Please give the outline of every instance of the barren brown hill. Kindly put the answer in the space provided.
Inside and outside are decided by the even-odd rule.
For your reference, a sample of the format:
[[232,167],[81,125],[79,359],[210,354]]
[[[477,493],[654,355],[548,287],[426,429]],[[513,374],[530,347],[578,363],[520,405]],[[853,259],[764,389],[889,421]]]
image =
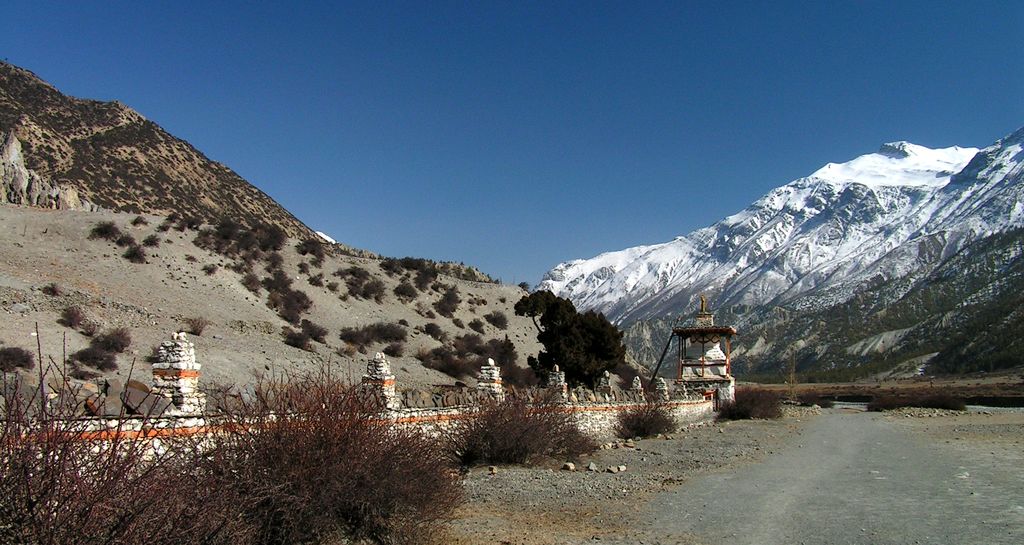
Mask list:
[[282,227],[289,236],[301,238],[312,236],[311,230],[267,195],[225,166],[208,158],[188,143],[168,133],[158,125],[122,103],[80,99],[67,96],[29,71],[0,61],[0,133],[12,131],[22,143],[27,167],[51,183],[75,187],[85,199],[108,209],[136,213],[166,214],[170,212],[212,223],[225,216],[247,224],[269,223]]

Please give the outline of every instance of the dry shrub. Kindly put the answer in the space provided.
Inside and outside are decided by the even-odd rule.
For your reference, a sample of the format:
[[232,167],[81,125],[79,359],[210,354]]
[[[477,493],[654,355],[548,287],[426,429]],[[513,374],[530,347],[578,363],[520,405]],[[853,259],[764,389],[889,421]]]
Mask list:
[[227,427],[211,454],[225,480],[225,488],[243,496],[247,519],[258,526],[259,542],[275,544],[342,542],[341,535],[355,540],[366,539],[381,543],[423,543],[436,531],[438,524],[448,519],[462,499],[458,479],[437,442],[415,428],[396,426],[379,416],[377,406],[344,385],[339,379],[323,371],[285,383],[265,384],[257,390],[256,401],[230,413],[230,418],[239,425]]
[[91,230],[88,238],[93,239],[102,239],[112,242],[118,239],[122,235],[121,231],[113,221],[105,221],[95,225]]
[[148,441],[128,439],[118,435],[126,420],[117,421],[112,439],[101,442],[87,439],[80,420],[74,420],[74,399],[62,390],[43,413],[33,388],[7,388],[2,391],[0,438],[0,542],[40,545],[61,545],[65,544],[174,545],[196,543],[219,545],[254,543],[253,533],[237,507],[241,503],[231,489],[219,489],[208,470],[197,463],[188,439],[181,439],[164,452],[150,452]]
[[423,328],[424,333],[425,333],[432,338],[438,341],[443,342],[447,342],[447,335],[443,331],[441,327],[437,323],[431,322],[426,324]]
[[394,357],[399,357],[403,356],[404,352],[404,344],[397,342],[390,344],[383,349],[383,353],[389,356]]
[[400,300],[407,301],[414,300],[418,295],[418,290],[412,284],[407,281],[402,281],[399,285],[394,288],[393,292]]
[[507,364],[501,367],[501,376],[504,384],[516,387],[529,387],[538,385],[540,381],[535,372],[528,367],[519,367]]
[[186,331],[197,336],[201,336],[206,328],[211,325],[211,321],[203,317],[193,317],[183,320],[186,327]]
[[341,340],[355,346],[361,350],[366,347],[376,343],[381,343],[404,342],[407,337],[406,331],[401,325],[382,322],[379,322],[358,328],[348,327],[342,329],[339,335]]
[[242,285],[248,290],[253,293],[259,294],[262,286],[259,278],[256,274],[249,272],[244,275],[241,281]]
[[766,389],[744,387],[735,389],[735,401],[723,404],[718,415],[719,419],[735,420],[744,419],[776,419],[782,417],[781,402],[781,396],[777,393]]
[[77,306],[66,307],[62,312],[61,317],[58,321],[61,325],[72,328],[77,328],[85,322],[85,315],[81,308]]
[[7,372],[11,372],[17,369],[32,369],[34,366],[34,358],[31,352],[25,349],[18,347],[5,347],[0,349],[0,371]]
[[942,409],[961,411],[967,410],[964,400],[945,394],[912,394],[904,396],[881,396],[873,399],[867,405],[867,411],[882,411],[908,407]]
[[499,366],[513,366],[518,357],[514,344],[507,338],[503,340],[493,339],[484,342],[480,336],[475,334],[467,334],[456,338],[451,346],[441,346],[429,351],[422,351],[416,355],[425,367],[437,370],[454,378],[461,378],[474,375],[490,359],[494,359]]
[[452,460],[465,467],[489,463],[512,464],[526,464],[535,463],[546,457],[558,456],[572,458],[596,449],[595,442],[582,432],[573,414],[556,405],[532,405],[518,398],[498,402],[485,403],[479,410],[463,420],[457,421],[446,434],[449,455]]
[[647,402],[635,406],[618,414],[615,430],[617,435],[622,438],[649,437],[661,434],[674,432],[678,427],[669,407],[663,403]]
[[69,357],[72,363],[83,365],[102,371],[112,371],[118,368],[115,355],[109,352],[95,346],[90,346],[71,354]]
[[493,326],[501,330],[507,329],[508,325],[508,319],[505,313],[497,310],[484,315],[484,319]]
[[439,300],[433,304],[435,310],[441,315],[450,318],[452,317],[454,312],[456,311],[461,300],[458,288],[454,286],[449,286]]
[[306,319],[302,319],[300,326],[302,331],[312,339],[322,344],[326,344],[326,337],[328,330],[321,326]]
[[84,336],[91,337],[95,335],[99,331],[99,326],[96,322],[90,321],[86,321],[82,323],[80,331]]
[[313,351],[311,343],[312,339],[305,331],[297,331],[288,327],[284,327],[282,330],[285,344],[307,351]]
[[146,263],[147,256],[143,247],[136,245],[132,245],[121,255],[126,259],[133,263],[141,264]]
[[136,242],[134,238],[131,234],[122,234],[114,241],[117,246],[122,247],[126,247],[135,246]]
[[110,330],[94,338],[91,343],[91,346],[111,353],[122,353],[130,346],[132,341],[130,333],[127,328],[122,327]]

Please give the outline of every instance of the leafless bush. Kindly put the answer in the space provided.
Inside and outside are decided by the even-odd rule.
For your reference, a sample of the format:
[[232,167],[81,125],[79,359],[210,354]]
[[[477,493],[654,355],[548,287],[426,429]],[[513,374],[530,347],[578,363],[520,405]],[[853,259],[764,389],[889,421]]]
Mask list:
[[867,404],[867,411],[883,411],[906,407],[945,409],[959,411],[967,410],[964,400],[945,394],[912,394],[903,396],[888,395],[875,398]]
[[262,286],[259,278],[256,274],[249,272],[244,275],[241,281],[242,285],[248,290],[253,293],[259,294]]
[[734,402],[723,404],[717,418],[730,420],[749,419],[776,419],[782,417],[781,404],[781,398],[778,393],[764,389],[745,387],[736,389]]
[[129,347],[132,341],[128,328],[120,327],[108,331],[94,338],[91,343],[92,346],[112,353],[121,353]]
[[501,330],[504,330],[508,328],[508,319],[505,313],[496,310],[483,316],[488,323]]
[[257,501],[245,502],[246,519],[257,524],[260,543],[284,544],[289,543],[336,542],[343,535],[356,540],[367,539],[380,543],[422,543],[449,517],[462,498],[457,476],[452,470],[436,442],[417,430],[396,426],[376,415],[377,408],[328,373],[321,372],[285,383],[269,384],[257,389],[257,400],[230,414],[236,426],[228,426],[212,452],[212,460],[225,480],[224,487]]
[[394,288],[393,293],[400,299],[404,301],[410,301],[415,299],[418,295],[418,291],[412,284],[407,281],[404,281]]
[[202,336],[204,330],[212,323],[204,317],[191,317],[184,320],[187,332],[197,336]]
[[540,381],[535,372],[531,369],[527,367],[518,367],[514,365],[506,364],[501,367],[501,376],[504,384],[517,387],[527,387],[539,385]]
[[423,328],[424,333],[436,340],[444,343],[447,339],[447,335],[443,331],[441,327],[437,323],[431,322],[426,324]]
[[84,321],[81,326],[80,333],[88,337],[91,337],[95,335],[99,329],[99,325],[95,322],[91,321]]
[[135,246],[136,242],[134,238],[131,234],[123,234],[115,239],[115,244],[120,247],[126,247]]
[[121,231],[113,221],[105,221],[95,225],[90,232],[89,239],[103,239],[112,242],[118,239],[122,235]]
[[508,400],[501,402],[487,403],[469,418],[457,422],[446,434],[449,455],[458,465],[467,466],[489,463],[520,464],[534,463],[545,457],[553,456],[572,457],[594,450],[596,444],[581,431],[574,416],[560,407],[553,405],[532,405],[520,400]]
[[297,331],[289,327],[284,327],[282,330],[285,344],[298,348],[302,350],[311,351],[313,350],[311,343],[312,339],[305,331]]
[[449,286],[440,299],[433,305],[438,314],[450,318],[457,309],[459,304],[461,301],[458,288],[454,286]]
[[340,339],[361,349],[375,343],[382,342],[404,342],[407,337],[406,331],[401,325],[381,322],[357,328],[347,327],[342,329],[339,335]]
[[74,353],[69,356],[72,363],[84,365],[100,371],[112,371],[118,368],[115,355],[107,351],[95,346],[89,346]]
[[61,318],[57,321],[62,325],[72,328],[77,328],[82,325],[85,320],[85,315],[79,306],[71,306],[66,308],[62,311]]
[[663,403],[645,402],[618,414],[616,425],[616,434],[621,438],[649,437],[665,433],[670,433],[676,431],[677,425],[669,407]]
[[401,357],[404,353],[404,347],[403,343],[396,342],[390,344],[383,349],[383,353],[389,356],[394,357]]
[[10,372],[16,369],[30,369],[34,367],[34,358],[31,352],[25,349],[18,347],[4,347],[0,349],[0,371],[6,372]]
[[321,326],[306,319],[302,319],[300,326],[302,331],[312,339],[322,344],[326,344],[326,337],[328,330]]
[[196,463],[190,443],[161,452],[150,452],[148,441],[133,439],[121,432],[126,421],[120,418],[102,442],[92,439],[74,415],[75,400],[64,390],[42,410],[34,389],[3,388],[0,408],[0,538],[3,542],[42,545],[82,544],[169,545],[204,543],[211,545],[253,543],[254,534],[237,506],[243,504],[233,490],[217,488],[209,472]]
[[147,258],[145,250],[140,246],[136,245],[132,245],[121,255],[126,259],[133,263],[141,264],[146,263]]

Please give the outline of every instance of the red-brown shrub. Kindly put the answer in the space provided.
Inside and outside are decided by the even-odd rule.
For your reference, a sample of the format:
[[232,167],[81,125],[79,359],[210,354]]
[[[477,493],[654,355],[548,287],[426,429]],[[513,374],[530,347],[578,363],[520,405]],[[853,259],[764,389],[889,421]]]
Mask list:
[[121,353],[129,347],[132,341],[130,333],[127,328],[122,327],[110,330],[94,338],[91,342],[91,346],[95,347],[107,352],[116,353]]
[[382,543],[414,544],[426,542],[440,523],[448,519],[462,498],[457,474],[450,467],[436,441],[414,428],[394,426],[390,421],[378,417],[376,406],[325,372],[284,383],[258,387],[256,400],[229,414],[237,424],[219,437],[211,455],[225,481],[224,486],[246,497],[261,500],[244,502],[246,518],[258,525],[260,542],[273,544],[342,542],[339,536]]
[[66,307],[62,312],[61,317],[58,321],[61,325],[72,328],[78,328],[85,320],[85,315],[81,308],[77,306]]
[[782,417],[781,402],[781,396],[777,392],[758,388],[745,387],[736,389],[735,401],[723,404],[719,412],[718,418],[731,420],[748,419],[776,419]]
[[677,425],[669,407],[663,403],[645,402],[618,414],[616,425],[616,433],[620,438],[649,437],[666,433],[672,433],[677,429]]
[[184,320],[187,332],[197,336],[202,336],[204,330],[212,323],[204,317],[191,317]]
[[10,372],[16,369],[32,369],[34,366],[34,358],[31,352],[25,349],[18,347],[4,347],[0,349],[0,371],[6,372]]
[[867,405],[867,411],[883,411],[906,407],[945,409],[959,411],[967,410],[964,400],[945,394],[912,394],[903,396],[890,395],[874,398]]
[[71,354],[68,358],[74,363],[84,365],[102,371],[112,371],[118,368],[115,355],[100,348],[94,346],[90,346]]
[[449,457],[463,467],[489,463],[514,464],[534,463],[545,457],[556,456],[572,458],[596,449],[595,442],[582,432],[573,414],[556,405],[531,405],[522,400],[512,399],[501,402],[485,403],[478,411],[467,418],[456,422],[446,433]]
[[507,329],[508,325],[508,319],[505,313],[497,310],[484,315],[484,319],[493,326],[501,330]]

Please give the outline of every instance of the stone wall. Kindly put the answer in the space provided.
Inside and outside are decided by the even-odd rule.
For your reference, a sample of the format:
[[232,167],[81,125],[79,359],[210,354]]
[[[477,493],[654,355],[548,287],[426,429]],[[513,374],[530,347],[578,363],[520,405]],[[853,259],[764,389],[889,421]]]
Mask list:
[[[652,395],[644,394],[640,380],[635,380],[629,389],[618,389],[606,372],[595,390],[567,387],[563,373],[556,367],[547,386],[530,389],[506,388],[501,384],[500,369],[491,361],[481,369],[481,379],[475,388],[448,388],[436,392],[399,389],[386,355],[379,353],[367,363],[367,371],[358,386],[362,395],[380,408],[380,416],[396,425],[420,427],[432,433],[440,432],[454,422],[470,417],[485,402],[518,399],[542,405],[548,410],[567,411],[575,416],[586,433],[601,440],[613,437],[618,415],[645,403],[650,397],[670,407],[680,427],[708,420],[714,416],[714,401],[691,396],[683,389],[672,391],[664,381],[657,381]],[[147,391],[127,388],[116,396],[120,405],[139,414],[117,417],[123,410],[111,411],[107,399],[86,400],[86,407],[107,407],[93,416],[80,419],[77,423],[90,432],[86,437],[101,440],[115,435],[161,442],[176,436],[192,436],[216,432],[221,425],[221,416],[206,411],[206,400],[198,386],[200,363],[196,360],[194,346],[183,333],[175,333],[172,340],[162,344],[153,371],[152,387]]]

